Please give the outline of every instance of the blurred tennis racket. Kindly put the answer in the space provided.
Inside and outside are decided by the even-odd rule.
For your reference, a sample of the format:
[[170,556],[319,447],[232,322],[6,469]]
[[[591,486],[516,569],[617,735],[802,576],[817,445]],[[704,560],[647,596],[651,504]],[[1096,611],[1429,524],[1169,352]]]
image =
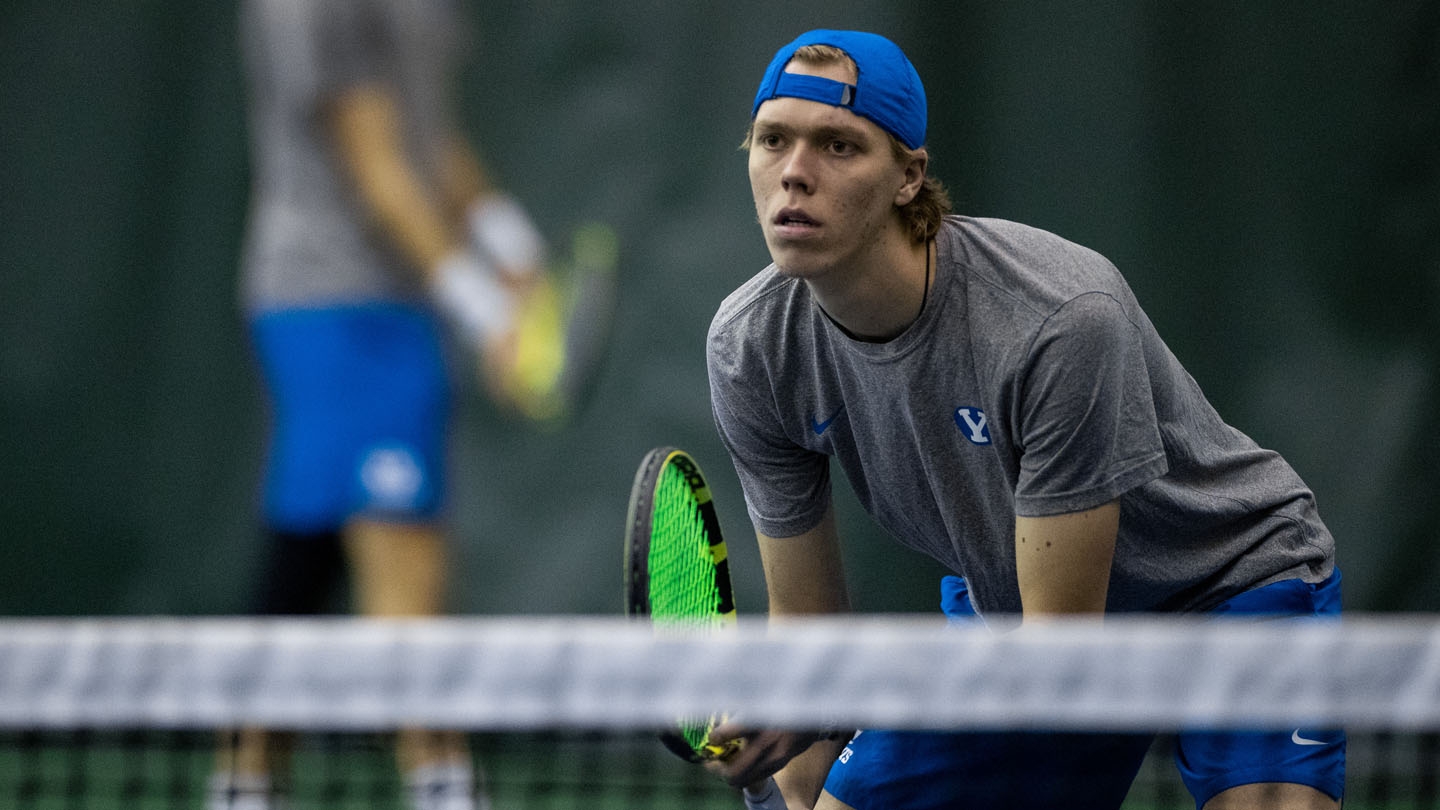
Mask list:
[[[727,551],[706,480],[697,463],[685,452],[668,446],[651,450],[641,462],[632,487],[627,515],[625,546],[625,577],[626,611],[629,616],[647,617],[658,630],[686,632],[718,632],[735,625],[736,615],[728,568]],[[660,738],[667,748],[688,761],[698,762],[726,756],[739,746],[711,744],[709,734],[722,717],[714,715],[703,720],[680,719],[676,728],[660,732]]]

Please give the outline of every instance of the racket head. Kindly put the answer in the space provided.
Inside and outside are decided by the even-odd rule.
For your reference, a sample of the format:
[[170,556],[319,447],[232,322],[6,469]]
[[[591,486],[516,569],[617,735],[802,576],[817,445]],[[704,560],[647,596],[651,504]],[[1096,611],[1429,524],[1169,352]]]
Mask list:
[[[736,624],[736,610],[729,576],[727,551],[706,478],[690,454],[673,447],[658,447],[648,452],[640,463],[631,490],[627,513],[625,547],[625,610],[631,617],[646,617],[657,629],[666,632],[716,632]],[[668,749],[687,760],[698,762],[730,754],[731,748],[709,743],[709,733],[722,718],[717,715],[702,719],[680,719],[676,729],[663,731],[659,736]]]

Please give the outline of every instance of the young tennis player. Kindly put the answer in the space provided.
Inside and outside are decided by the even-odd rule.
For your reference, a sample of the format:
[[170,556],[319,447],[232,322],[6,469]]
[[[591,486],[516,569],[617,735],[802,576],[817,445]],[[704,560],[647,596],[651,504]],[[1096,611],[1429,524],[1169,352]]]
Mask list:
[[[1012,222],[950,215],[947,193],[927,172],[925,92],[912,65],[895,44],[871,33],[811,30],[778,51],[760,83],[745,146],[757,216],[773,262],[723,301],[709,331],[707,354],[715,421],[740,478],[763,557],[772,615],[841,612],[849,607],[827,472],[836,459],[868,513],[901,543],[929,554],[956,573],[942,584],[942,607],[959,621],[1016,613],[1028,621],[1056,615],[1113,612],[1250,613],[1316,618],[1338,614],[1340,587],[1332,537],[1318,516],[1312,493],[1286,462],[1222,421],[1152,326],[1118,271],[1099,254],[1049,233]],[[847,742],[816,742],[817,735],[731,725],[716,730],[715,739],[744,737],[743,749],[711,767],[737,786],[755,785],[774,772],[790,808],[1115,808],[1122,802],[1150,740],[1145,735],[949,734],[865,730]],[[1180,736],[1177,762],[1199,808],[1334,808],[1343,792],[1344,735],[1340,730],[1307,728],[1274,733],[1187,733]]]

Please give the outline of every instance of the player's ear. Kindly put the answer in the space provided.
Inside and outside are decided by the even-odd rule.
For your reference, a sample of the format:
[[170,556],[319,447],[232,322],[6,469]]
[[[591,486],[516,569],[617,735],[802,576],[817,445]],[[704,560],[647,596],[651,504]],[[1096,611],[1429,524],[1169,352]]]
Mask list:
[[912,201],[919,194],[924,182],[928,165],[928,152],[922,147],[918,149],[909,151],[906,157],[902,159],[903,177],[903,183],[896,193],[895,202],[896,207],[902,207]]

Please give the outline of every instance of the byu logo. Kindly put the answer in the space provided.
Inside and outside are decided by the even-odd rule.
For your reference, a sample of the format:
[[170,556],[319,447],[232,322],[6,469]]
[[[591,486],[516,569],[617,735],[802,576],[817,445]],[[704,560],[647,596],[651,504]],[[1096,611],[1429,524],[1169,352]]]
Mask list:
[[968,440],[977,445],[987,445],[991,443],[991,439],[988,429],[988,420],[982,409],[969,407],[958,407],[954,413],[954,420],[956,424],[963,432]]

